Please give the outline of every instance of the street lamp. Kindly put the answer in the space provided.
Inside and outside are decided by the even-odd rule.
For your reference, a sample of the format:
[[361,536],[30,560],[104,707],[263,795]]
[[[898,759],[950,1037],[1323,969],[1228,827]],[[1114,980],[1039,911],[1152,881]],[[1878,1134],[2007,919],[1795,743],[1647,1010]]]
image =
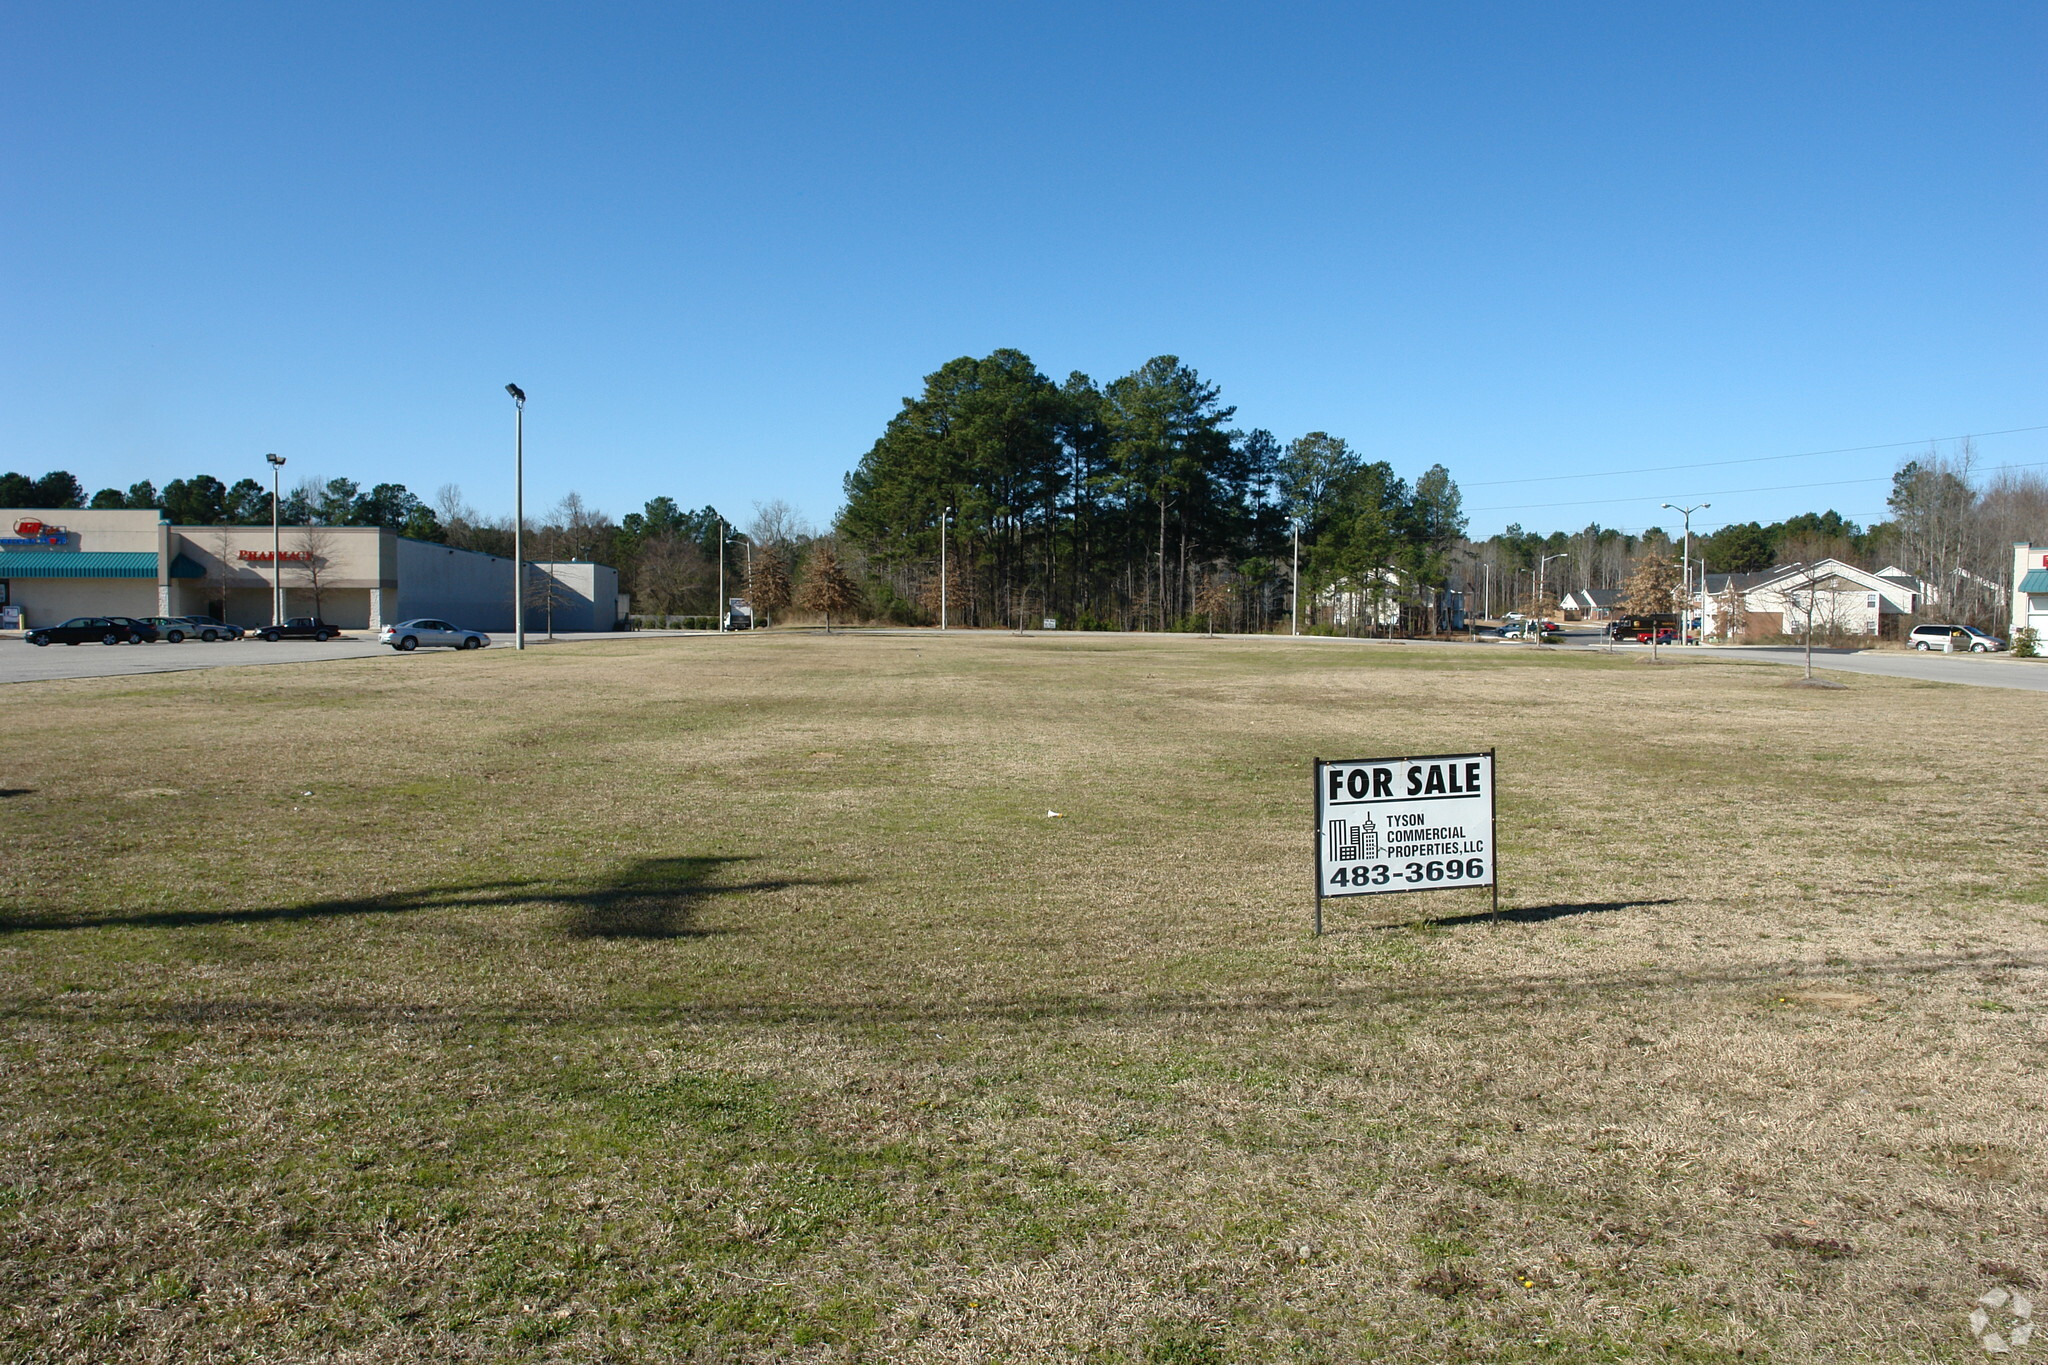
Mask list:
[[279,475],[286,462],[286,458],[271,452],[265,456],[273,471],[273,625],[281,625],[283,620],[283,593],[281,581],[281,537],[279,515]]
[[515,514],[514,537],[514,578],[515,650],[525,649],[524,604],[526,583],[523,556],[523,412],[526,396],[516,384],[507,383],[505,389],[515,402]]
[[1692,598],[1689,549],[1690,541],[1690,514],[1710,508],[1711,504],[1703,503],[1690,507],[1684,507],[1666,502],[1661,505],[1663,509],[1681,511],[1684,521],[1684,538],[1682,554],[1682,594],[1685,604],[1685,617],[1680,621],[1680,643],[1691,643],[1690,619]]
[[948,629],[948,594],[947,555],[948,525],[952,509],[949,507],[942,509],[941,531],[941,620],[939,629],[943,633]]
[[1293,521],[1292,532],[1292,565],[1290,619],[1290,633],[1297,637],[1299,633],[1299,518]]
[[[726,632],[729,616],[729,605],[726,598],[725,577],[725,555],[726,547],[729,542],[729,527],[720,517],[719,522],[719,586],[717,606],[718,610],[718,631],[722,633]],[[749,542],[748,564],[750,571],[751,547]]]
[[1543,630],[1543,616],[1542,609],[1545,599],[1543,584],[1544,571],[1548,563],[1555,560],[1569,557],[1569,552],[1560,552],[1555,554],[1540,557],[1537,573],[1535,612],[1537,623],[1536,642],[1541,645]]

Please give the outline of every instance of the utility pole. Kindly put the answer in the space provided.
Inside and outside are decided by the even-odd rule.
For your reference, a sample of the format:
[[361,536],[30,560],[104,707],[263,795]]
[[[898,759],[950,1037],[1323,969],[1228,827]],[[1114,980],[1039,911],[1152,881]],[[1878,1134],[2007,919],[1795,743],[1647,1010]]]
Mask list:
[[523,410],[526,396],[516,384],[508,383],[505,389],[515,402],[515,478],[514,583],[515,649],[523,651],[526,647],[525,630],[525,566],[523,558]]
[[718,612],[718,631],[723,634],[727,627],[727,611],[725,587],[725,559],[727,528],[721,516],[718,520],[719,532],[719,585],[716,605]]
[[1534,612],[1537,627],[1536,638],[1537,644],[1541,644],[1543,620],[1542,608],[1545,596],[1543,589],[1544,571],[1550,561],[1569,557],[1569,552],[1560,552],[1553,555],[1539,557],[1537,572]]
[[1299,636],[1299,519],[1293,524],[1293,551],[1290,616],[1291,635]]
[[1682,588],[1681,593],[1684,603],[1680,623],[1679,640],[1681,644],[1692,643],[1690,630],[1692,596],[1690,564],[1690,517],[1694,512],[1707,509],[1712,505],[1706,502],[1689,508],[1668,503],[1661,504],[1664,509],[1681,511],[1684,521],[1684,537],[1682,555]]
[[941,531],[941,620],[939,629],[942,633],[947,630],[948,596],[947,553],[948,524],[951,508],[942,508]]
[[265,456],[273,471],[273,625],[281,625],[283,621],[283,592],[281,578],[282,567],[279,510],[279,475],[287,460],[274,452]]
[[1484,585],[1482,619],[1491,620],[1492,616],[1490,608],[1490,578],[1492,565],[1490,561],[1482,561]]

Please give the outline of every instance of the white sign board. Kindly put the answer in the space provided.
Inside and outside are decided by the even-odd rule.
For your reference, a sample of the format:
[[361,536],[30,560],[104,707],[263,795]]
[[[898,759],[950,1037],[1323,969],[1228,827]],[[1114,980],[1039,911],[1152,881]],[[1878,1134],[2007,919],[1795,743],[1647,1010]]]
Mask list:
[[1318,932],[1320,928],[1320,901],[1324,898],[1495,885],[1494,760],[1491,752],[1341,761],[1315,761],[1315,805],[1317,825]]

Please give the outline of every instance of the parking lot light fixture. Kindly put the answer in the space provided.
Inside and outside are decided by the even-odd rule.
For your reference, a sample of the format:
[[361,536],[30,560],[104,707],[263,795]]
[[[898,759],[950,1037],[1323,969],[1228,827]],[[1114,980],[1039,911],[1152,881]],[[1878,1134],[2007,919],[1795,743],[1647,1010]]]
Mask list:
[[507,383],[505,389],[515,402],[515,512],[514,535],[514,623],[515,649],[523,651],[525,647],[524,606],[526,582],[523,555],[523,410],[526,396],[516,384]]
[[281,535],[279,513],[279,475],[287,459],[275,453],[268,453],[266,458],[273,470],[273,625],[281,625],[283,620],[283,593],[281,581],[282,562],[281,551]]
[[[1682,554],[1682,571],[1681,594],[1684,604],[1678,639],[1681,644],[1691,643],[1690,623],[1692,612],[1692,579],[1690,567],[1690,516],[1695,512],[1709,509],[1711,504],[1703,503],[1688,508],[1666,502],[1661,505],[1664,510],[1680,510],[1684,520],[1684,536]],[[1701,613],[1703,631],[1704,603],[1704,594],[1702,590]],[[1701,579],[1703,584],[1705,575],[1702,571]]]

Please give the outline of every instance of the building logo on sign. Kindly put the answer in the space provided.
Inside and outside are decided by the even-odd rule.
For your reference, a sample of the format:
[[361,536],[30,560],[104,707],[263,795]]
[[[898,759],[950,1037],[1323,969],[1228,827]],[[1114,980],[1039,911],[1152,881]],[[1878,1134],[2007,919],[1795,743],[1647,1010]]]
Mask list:
[[240,560],[253,562],[294,561],[302,562],[313,560],[312,552],[288,550],[278,551],[245,549],[238,552]]
[[1493,887],[1497,910],[1498,887],[1495,851],[1494,754],[1490,752],[1344,761],[1315,760],[1316,845],[1316,933],[1322,933],[1322,902],[1325,898],[1474,887]]
[[24,518],[14,524],[14,538],[0,538],[0,546],[40,546],[63,545],[69,537],[65,528],[48,524],[38,519]]

